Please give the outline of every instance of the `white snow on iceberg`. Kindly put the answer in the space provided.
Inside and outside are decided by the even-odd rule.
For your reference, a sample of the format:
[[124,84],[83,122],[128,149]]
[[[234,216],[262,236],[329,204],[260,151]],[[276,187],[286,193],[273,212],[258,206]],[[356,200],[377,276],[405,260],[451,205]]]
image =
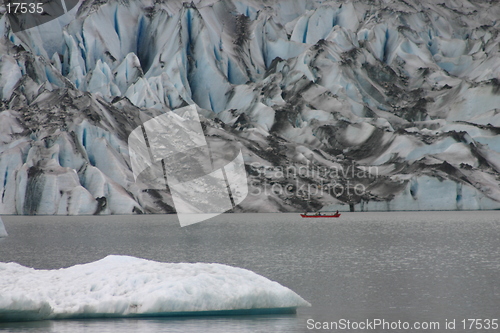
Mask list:
[[253,313],[294,313],[298,306],[310,306],[310,304],[288,288],[248,270],[217,264],[163,263],[126,256],[112,255],[95,262],[56,270],[38,270],[22,266],[16,263],[0,263],[0,321],[75,318],[159,316],[210,314]]

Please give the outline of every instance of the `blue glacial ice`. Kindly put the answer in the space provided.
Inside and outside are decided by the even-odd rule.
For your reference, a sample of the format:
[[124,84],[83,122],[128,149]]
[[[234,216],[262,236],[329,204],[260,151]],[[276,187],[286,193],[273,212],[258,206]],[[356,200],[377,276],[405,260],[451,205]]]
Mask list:
[[[15,35],[2,15],[0,20],[0,97],[3,105],[0,114],[0,214],[104,214],[142,212],[172,212],[172,201],[167,192],[150,191],[133,179],[126,138],[132,129],[158,115],[194,104],[214,146],[236,141],[241,145],[246,167],[256,163],[265,167],[330,168],[338,164],[380,168],[380,177],[365,186],[364,196],[344,197],[279,196],[264,190],[296,179],[264,179],[257,173],[248,177],[265,195],[252,195],[241,205],[241,211],[285,211],[371,201],[364,207],[407,209],[441,206],[416,203],[423,201],[423,193],[444,197],[431,189],[442,182],[463,186],[460,207],[499,208],[500,127],[500,33],[500,3],[461,0],[383,1],[358,0],[347,2],[312,0],[295,0],[264,3],[256,0],[209,0],[153,2],[149,0],[117,1],[86,1],[66,16]],[[418,197],[407,196],[412,179],[422,179]],[[307,184],[324,185],[325,179],[313,178],[295,185],[295,189]],[[443,201],[441,207],[457,207],[456,203]],[[342,184],[362,180],[336,179]],[[316,153],[304,154],[303,147]]]

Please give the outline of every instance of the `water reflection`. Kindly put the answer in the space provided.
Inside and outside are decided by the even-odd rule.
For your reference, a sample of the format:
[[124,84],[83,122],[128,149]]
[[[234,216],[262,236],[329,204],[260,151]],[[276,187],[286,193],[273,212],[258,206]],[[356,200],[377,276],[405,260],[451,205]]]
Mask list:
[[180,228],[174,216],[45,217],[3,217],[10,237],[0,240],[0,261],[12,261],[38,268],[58,268],[100,259],[109,254],[120,254],[167,262],[216,262],[249,269],[292,289],[312,304],[311,308],[300,309],[295,316],[228,317],[168,319],[57,321],[0,325],[0,329],[40,332],[293,332],[305,332],[308,319],[331,321],[346,319],[359,321],[377,318],[389,320],[424,321],[439,321],[443,324],[446,319],[481,318],[497,318],[500,305],[498,246],[500,242],[500,223],[497,212],[408,212],[404,213],[359,213],[343,214],[341,220],[306,221],[295,214],[226,214],[197,225]]

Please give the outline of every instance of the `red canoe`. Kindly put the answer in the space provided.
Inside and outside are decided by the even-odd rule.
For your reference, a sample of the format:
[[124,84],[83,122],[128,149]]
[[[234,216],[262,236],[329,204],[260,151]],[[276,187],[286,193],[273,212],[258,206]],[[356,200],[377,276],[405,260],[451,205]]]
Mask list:
[[300,214],[302,218],[336,218],[340,217],[341,214],[339,213],[340,214],[328,215],[308,215]]

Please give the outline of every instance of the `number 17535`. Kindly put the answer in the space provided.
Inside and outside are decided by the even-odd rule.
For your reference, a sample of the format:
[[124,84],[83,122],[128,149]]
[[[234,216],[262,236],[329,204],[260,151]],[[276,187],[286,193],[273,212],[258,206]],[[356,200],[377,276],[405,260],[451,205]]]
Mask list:
[[463,323],[463,327],[464,329],[473,330],[479,330],[483,329],[488,330],[490,329],[495,330],[499,328],[498,319],[463,319],[461,322]]
[[30,3],[14,2],[12,3],[7,3],[6,8],[7,6],[7,12],[11,14],[39,14],[43,13],[43,10],[42,3]]

